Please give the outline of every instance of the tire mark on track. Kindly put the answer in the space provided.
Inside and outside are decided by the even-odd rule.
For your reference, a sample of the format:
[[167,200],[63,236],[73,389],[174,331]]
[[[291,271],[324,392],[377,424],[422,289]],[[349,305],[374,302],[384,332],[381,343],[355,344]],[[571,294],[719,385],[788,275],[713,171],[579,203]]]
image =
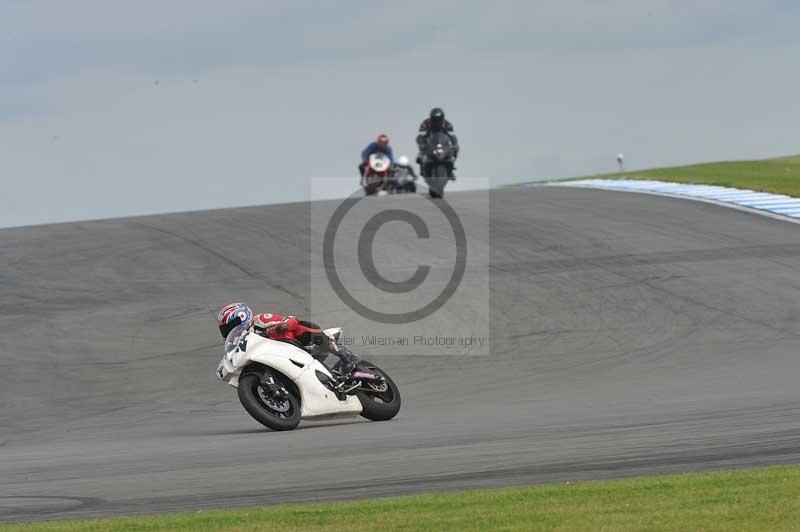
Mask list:
[[302,296],[280,285],[271,282],[264,277],[250,270],[216,250],[201,241],[190,238],[179,233],[137,221],[130,221],[129,223],[173,237],[192,245],[213,256],[225,263],[237,269],[246,275],[251,278],[260,280],[270,287],[274,289],[301,301],[305,300]]

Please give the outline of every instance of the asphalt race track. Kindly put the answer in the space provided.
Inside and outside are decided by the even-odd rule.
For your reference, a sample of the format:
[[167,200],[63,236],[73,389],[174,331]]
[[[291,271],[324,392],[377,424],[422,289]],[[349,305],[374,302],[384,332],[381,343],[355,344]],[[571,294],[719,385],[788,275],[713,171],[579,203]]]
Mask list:
[[[0,230],[0,521],[69,518],[393,495],[419,492],[800,462],[800,229],[797,225],[715,205],[639,194],[565,188],[499,189],[491,192],[490,301],[480,298],[463,310],[491,321],[491,356],[388,356],[374,360],[391,373],[403,393],[404,405],[397,419],[382,424],[359,420],[304,423],[295,432],[275,433],[262,428],[240,407],[234,391],[213,375],[222,349],[213,314],[219,304],[244,296],[255,305],[302,313],[310,284],[308,205],[285,205]],[[461,217],[468,221],[486,193],[460,193],[447,197]],[[447,314],[419,324],[422,331],[436,331]]]

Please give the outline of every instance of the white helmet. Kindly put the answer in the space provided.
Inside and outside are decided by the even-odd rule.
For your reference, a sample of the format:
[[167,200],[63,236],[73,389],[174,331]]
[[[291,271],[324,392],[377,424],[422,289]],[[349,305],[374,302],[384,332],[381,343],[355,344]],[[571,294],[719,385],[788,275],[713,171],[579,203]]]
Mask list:
[[407,156],[403,155],[397,158],[397,165],[400,166],[409,166],[409,160]]

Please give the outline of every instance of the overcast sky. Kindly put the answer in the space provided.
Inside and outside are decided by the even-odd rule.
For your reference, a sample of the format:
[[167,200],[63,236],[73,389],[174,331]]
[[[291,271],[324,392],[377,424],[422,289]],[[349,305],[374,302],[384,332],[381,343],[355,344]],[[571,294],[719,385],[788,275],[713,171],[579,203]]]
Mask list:
[[[379,132],[389,133],[396,151],[413,157],[415,129],[432,106],[443,106],[461,141],[460,176],[489,176],[495,185],[526,179],[565,177],[614,170],[616,152],[624,151],[630,168],[722,159],[763,157],[800,152],[800,1],[709,1],[623,0],[344,2],[205,0],[70,1],[0,0],[0,227],[16,225],[301,200],[309,197],[309,176],[354,175],[360,150]],[[468,186],[471,180],[462,179],[452,189]],[[331,188],[330,195],[351,193]]]

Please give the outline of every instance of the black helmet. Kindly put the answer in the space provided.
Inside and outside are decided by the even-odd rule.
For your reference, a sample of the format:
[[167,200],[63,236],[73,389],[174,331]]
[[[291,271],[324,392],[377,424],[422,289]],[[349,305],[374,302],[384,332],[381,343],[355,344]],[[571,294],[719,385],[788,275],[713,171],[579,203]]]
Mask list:
[[443,129],[445,122],[445,115],[443,109],[436,107],[438,108],[433,108],[430,112],[430,128],[435,131]]

